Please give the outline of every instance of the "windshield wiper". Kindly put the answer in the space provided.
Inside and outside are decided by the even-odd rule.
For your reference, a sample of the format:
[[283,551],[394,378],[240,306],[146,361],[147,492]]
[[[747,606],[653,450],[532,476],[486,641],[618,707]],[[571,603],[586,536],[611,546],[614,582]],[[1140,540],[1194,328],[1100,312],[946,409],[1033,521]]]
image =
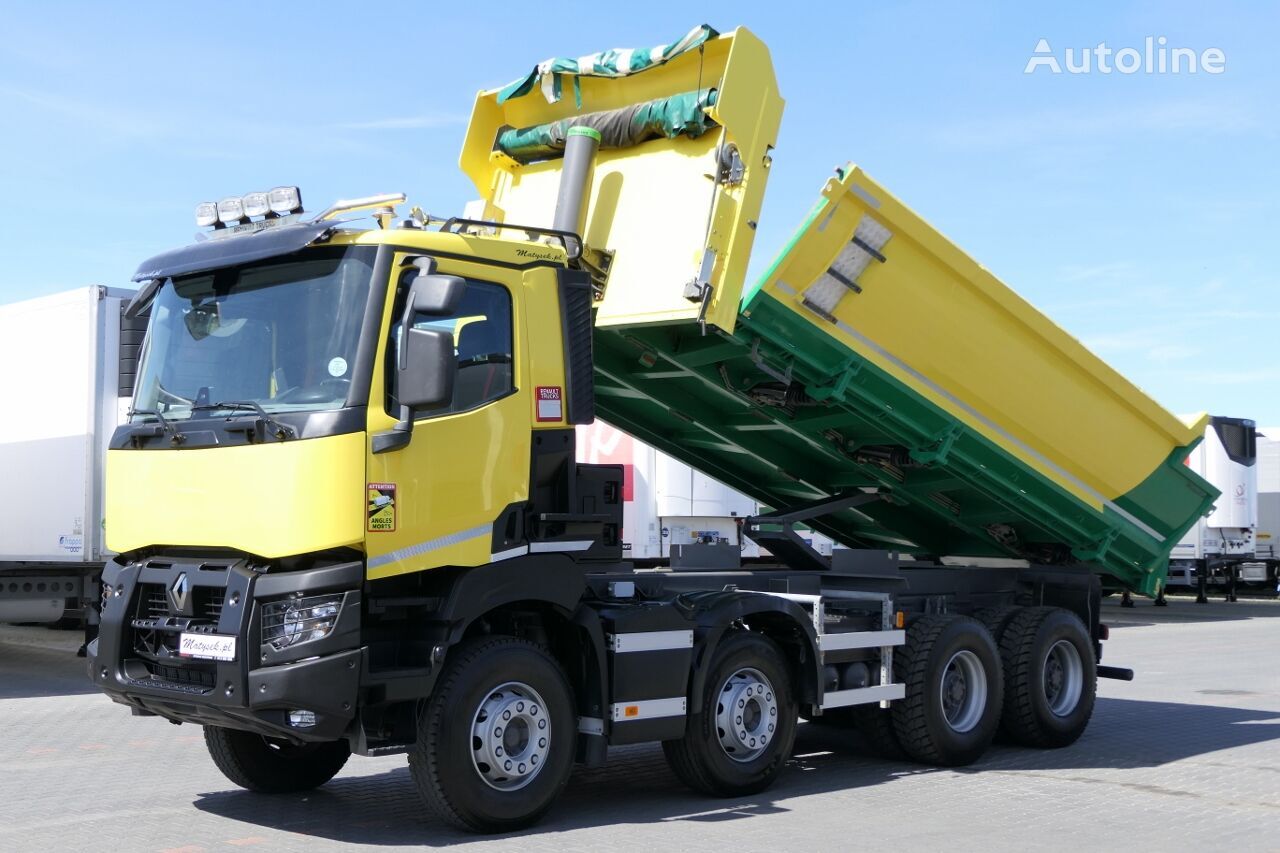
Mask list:
[[199,404],[192,407],[192,412],[223,409],[246,411],[251,411],[259,415],[255,423],[255,427],[258,433],[265,438],[269,430],[273,433],[276,439],[281,441],[296,437],[296,432],[294,428],[275,419],[257,402],[250,400],[233,400],[204,404]]
[[185,435],[180,432],[175,425],[168,421],[158,410],[148,409],[139,409],[133,408],[128,411],[127,415],[130,419],[135,415],[154,416],[158,422],[162,432],[157,434],[168,434],[173,445],[179,444],[185,439]]

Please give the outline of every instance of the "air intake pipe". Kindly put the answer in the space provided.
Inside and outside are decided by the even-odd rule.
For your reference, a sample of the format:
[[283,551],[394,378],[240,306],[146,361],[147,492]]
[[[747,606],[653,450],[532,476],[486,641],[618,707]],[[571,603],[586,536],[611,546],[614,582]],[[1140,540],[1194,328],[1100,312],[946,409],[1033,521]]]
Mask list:
[[552,227],[557,230],[569,232],[582,236],[586,225],[586,215],[596,156],[601,140],[601,134],[592,127],[577,126],[567,129],[559,188]]

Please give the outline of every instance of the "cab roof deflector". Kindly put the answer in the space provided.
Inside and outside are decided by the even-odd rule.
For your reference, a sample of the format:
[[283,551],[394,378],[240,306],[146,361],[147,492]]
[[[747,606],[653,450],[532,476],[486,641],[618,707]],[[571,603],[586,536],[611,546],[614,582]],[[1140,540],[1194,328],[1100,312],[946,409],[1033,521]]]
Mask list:
[[293,253],[322,240],[340,224],[333,221],[290,224],[228,239],[206,241],[161,253],[142,263],[131,279],[136,282],[186,275]]

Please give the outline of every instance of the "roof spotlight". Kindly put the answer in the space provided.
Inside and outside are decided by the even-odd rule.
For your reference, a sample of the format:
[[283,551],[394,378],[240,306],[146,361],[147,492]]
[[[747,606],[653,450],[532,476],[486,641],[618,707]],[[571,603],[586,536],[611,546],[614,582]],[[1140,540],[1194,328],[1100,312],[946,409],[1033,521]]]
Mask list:
[[272,212],[283,215],[302,211],[302,205],[299,187],[294,186],[275,187],[268,193],[269,205]]
[[245,195],[241,198],[244,214],[249,217],[262,216],[266,215],[271,211],[268,199],[268,194],[263,192],[253,192]]
[[212,202],[202,202],[196,206],[195,213],[196,224],[200,227],[215,226],[218,224],[218,207],[216,203]]
[[246,218],[244,206],[242,199],[238,197],[231,197],[220,200],[217,204],[218,219],[225,224],[237,224]]

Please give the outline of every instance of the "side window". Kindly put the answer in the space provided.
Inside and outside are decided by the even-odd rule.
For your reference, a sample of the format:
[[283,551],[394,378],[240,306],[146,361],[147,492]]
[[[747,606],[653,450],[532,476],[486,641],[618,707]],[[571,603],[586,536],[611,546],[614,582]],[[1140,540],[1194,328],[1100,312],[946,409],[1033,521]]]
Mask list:
[[[470,410],[507,395],[514,390],[511,298],[505,287],[486,282],[469,279],[457,312],[447,317],[421,317],[414,320],[414,328],[436,329],[452,332],[458,363],[452,402],[448,407],[419,413],[415,417],[433,417]],[[399,405],[395,398],[395,371],[389,370],[391,396],[389,413],[398,413]],[[392,357],[398,341],[400,323],[396,321],[391,330]],[[389,364],[395,364],[394,357],[389,359]]]

